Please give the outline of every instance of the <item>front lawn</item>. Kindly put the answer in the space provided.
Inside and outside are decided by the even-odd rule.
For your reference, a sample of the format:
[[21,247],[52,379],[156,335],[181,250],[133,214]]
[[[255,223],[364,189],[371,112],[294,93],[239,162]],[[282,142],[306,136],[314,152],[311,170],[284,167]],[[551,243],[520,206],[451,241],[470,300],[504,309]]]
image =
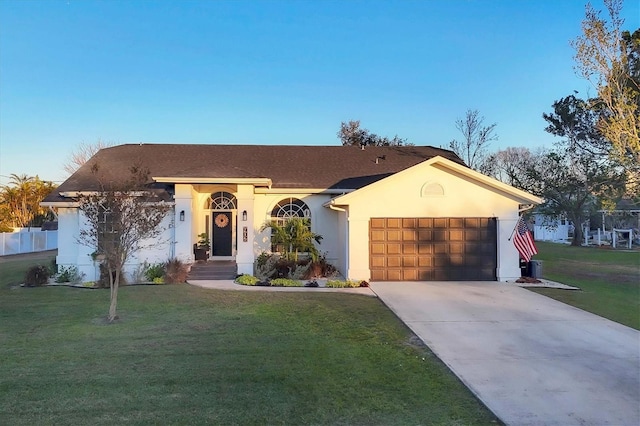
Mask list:
[[57,254],[57,250],[51,250],[49,251],[37,252],[33,253],[3,256],[0,256],[0,291],[6,287],[18,285],[24,283],[25,273],[29,267],[37,265],[51,266]]
[[572,291],[549,289],[530,289],[537,292],[636,329],[640,329],[640,251],[613,250],[609,248],[577,247],[554,243],[536,242],[539,252],[535,259],[542,260],[543,278],[582,288],[581,291]]
[[0,422],[4,424],[222,424],[255,425],[274,424],[387,425],[426,424],[457,425],[495,424],[499,421],[460,382],[377,298],[347,294],[239,292],[207,290],[187,285],[135,286],[120,288],[119,321],[108,326],[104,321],[108,307],[109,291],[65,287],[15,288],[0,286]]

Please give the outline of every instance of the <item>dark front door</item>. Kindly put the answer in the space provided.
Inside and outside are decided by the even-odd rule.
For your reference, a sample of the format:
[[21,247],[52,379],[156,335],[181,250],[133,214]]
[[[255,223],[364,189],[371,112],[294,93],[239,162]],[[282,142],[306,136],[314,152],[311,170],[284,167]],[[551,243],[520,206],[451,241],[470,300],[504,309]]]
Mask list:
[[213,212],[212,252],[212,256],[232,256],[232,212]]

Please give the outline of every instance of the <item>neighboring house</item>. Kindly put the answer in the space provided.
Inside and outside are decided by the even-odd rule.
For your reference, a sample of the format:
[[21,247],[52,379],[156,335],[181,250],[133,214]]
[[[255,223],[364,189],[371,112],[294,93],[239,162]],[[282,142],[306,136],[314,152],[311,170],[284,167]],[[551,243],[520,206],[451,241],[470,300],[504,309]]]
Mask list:
[[535,241],[565,241],[569,240],[569,235],[573,230],[573,225],[565,218],[561,219],[540,214],[533,214],[533,233]]
[[469,169],[452,151],[429,147],[271,146],[227,145],[132,144],[104,148],[45,199],[42,205],[58,207],[59,227],[58,265],[76,265],[90,279],[95,278],[96,267],[91,258],[92,248],[79,245],[77,239],[80,227],[85,226],[75,200],[79,192],[99,190],[91,169],[96,164],[109,180],[127,176],[133,163],[140,163],[149,168],[155,187],[163,188],[175,203],[173,211],[167,219],[165,235],[150,249],[141,253],[126,267],[130,274],[140,261],[158,262],[174,256],[188,263],[194,260],[193,246],[202,232],[208,234],[212,241],[211,260],[235,260],[239,273],[253,273],[254,260],[260,253],[271,249],[270,229],[260,231],[264,224],[274,219],[293,217],[310,218],[312,231],[324,236],[319,248],[346,278],[369,280],[508,280],[520,277],[518,254],[510,238],[520,212],[541,203],[542,199]]
[[[598,211],[602,216],[601,222],[603,234],[602,239],[613,242],[613,233],[614,229],[621,230],[632,230],[632,242],[635,244],[640,244],[640,204],[637,200],[623,199],[616,204],[615,209]],[[621,236],[624,238],[629,236],[628,231]],[[595,239],[597,234],[592,237]]]

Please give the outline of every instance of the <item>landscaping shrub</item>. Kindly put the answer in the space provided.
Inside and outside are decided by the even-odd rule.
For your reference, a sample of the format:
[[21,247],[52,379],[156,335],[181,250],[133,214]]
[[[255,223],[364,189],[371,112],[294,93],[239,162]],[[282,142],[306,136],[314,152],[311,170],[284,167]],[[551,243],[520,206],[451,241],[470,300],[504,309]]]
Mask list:
[[262,251],[258,256],[256,260],[256,265],[259,267],[264,266],[269,258],[273,257],[273,255],[268,253],[264,251]]
[[270,254],[263,251],[256,260],[255,271],[258,278],[263,281],[271,279],[282,278],[287,278],[299,280],[309,279],[321,277],[330,277],[335,276],[337,271],[335,267],[327,262],[325,253],[320,256],[314,261],[308,258],[304,258],[297,260],[287,259],[276,254]]
[[271,286],[286,287],[299,287],[303,286],[301,282],[297,280],[293,279],[283,278],[279,278],[271,280]]
[[325,287],[332,288],[348,288],[367,287],[368,285],[367,281],[347,280],[328,280]]
[[147,265],[144,271],[144,275],[147,281],[152,282],[157,278],[162,278],[165,274],[165,265],[160,263],[155,264]]
[[312,263],[308,262],[307,264],[299,264],[295,266],[295,268],[289,275],[291,279],[298,280],[304,279],[308,276],[308,272]]
[[335,266],[327,261],[326,257],[326,253],[323,253],[319,258],[316,263],[320,266],[321,271],[320,272],[320,276],[325,277],[334,277],[338,272]]
[[235,281],[237,283],[243,285],[253,286],[260,281],[259,279],[253,276],[247,274],[243,274],[236,278]]
[[61,266],[60,269],[55,278],[55,283],[63,283],[67,282],[72,283],[78,283],[83,281],[84,275],[79,272],[76,266],[72,266],[68,267]]
[[272,278],[276,278],[278,273],[278,266],[279,258],[277,255],[273,255],[261,256],[265,253],[262,253],[259,257],[258,261],[256,264],[256,274],[257,278],[261,281],[265,281]]
[[40,286],[46,285],[50,276],[50,272],[48,267],[43,265],[37,265],[29,268],[26,272],[24,281],[25,285],[29,287]]
[[165,273],[164,277],[164,281],[168,283],[185,283],[187,279],[188,271],[187,265],[178,259],[174,258],[168,260],[164,265]]
[[57,274],[58,272],[58,267],[56,259],[56,257],[54,257],[51,259],[48,269],[49,267],[50,276],[53,276]]

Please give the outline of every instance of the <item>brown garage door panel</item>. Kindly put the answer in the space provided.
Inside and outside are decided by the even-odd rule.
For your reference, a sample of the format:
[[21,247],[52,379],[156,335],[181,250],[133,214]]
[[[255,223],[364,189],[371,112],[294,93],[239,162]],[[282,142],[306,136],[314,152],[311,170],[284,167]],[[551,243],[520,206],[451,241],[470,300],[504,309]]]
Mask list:
[[370,259],[371,279],[379,281],[439,280],[495,280],[497,263],[497,224],[495,218],[371,218],[370,223]]

